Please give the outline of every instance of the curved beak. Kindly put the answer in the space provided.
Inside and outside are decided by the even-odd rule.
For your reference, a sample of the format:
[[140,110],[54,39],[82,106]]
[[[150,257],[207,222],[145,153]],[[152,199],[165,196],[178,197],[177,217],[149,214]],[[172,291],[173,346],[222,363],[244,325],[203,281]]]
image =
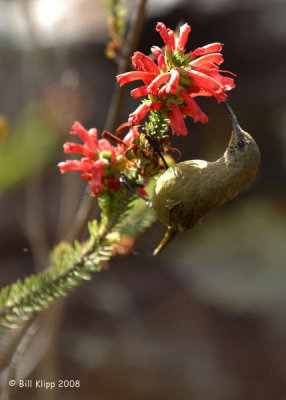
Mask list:
[[232,121],[232,123],[233,129],[236,134],[240,133],[242,130],[233,111],[227,102],[225,102],[223,103],[226,109],[229,114]]

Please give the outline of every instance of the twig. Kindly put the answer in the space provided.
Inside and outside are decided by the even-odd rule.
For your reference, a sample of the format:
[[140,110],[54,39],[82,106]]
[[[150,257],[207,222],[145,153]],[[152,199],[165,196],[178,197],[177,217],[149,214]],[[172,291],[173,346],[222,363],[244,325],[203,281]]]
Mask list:
[[[118,70],[118,74],[122,74],[128,70],[130,65],[130,59],[137,46],[142,29],[145,17],[145,11],[147,0],[141,0],[137,2],[137,6],[131,20],[130,27],[129,31],[123,46],[122,55]],[[122,106],[123,100],[125,93],[125,87],[120,87],[116,84],[113,94],[107,118],[105,125],[105,130],[108,131],[114,132],[118,125],[118,121]]]

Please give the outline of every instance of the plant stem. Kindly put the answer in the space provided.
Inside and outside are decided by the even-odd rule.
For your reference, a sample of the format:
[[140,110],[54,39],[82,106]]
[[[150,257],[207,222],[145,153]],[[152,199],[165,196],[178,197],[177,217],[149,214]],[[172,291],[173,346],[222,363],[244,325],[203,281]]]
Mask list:
[[[130,28],[123,47],[123,55],[122,60],[119,66],[118,74],[126,72],[129,66],[131,56],[135,49],[138,42],[143,25],[147,0],[138,0],[136,8],[133,15]],[[87,223],[92,215],[96,202],[96,198],[86,195],[89,189],[85,189],[84,194],[72,224],[64,240],[70,241],[81,240],[86,229]],[[124,95],[124,89],[116,85],[114,88],[113,94],[104,130],[114,131],[117,124],[122,107]]]
[[[137,7],[133,13],[130,25],[131,25],[123,47],[121,60],[119,64],[118,75],[128,71],[130,64],[130,59],[136,48],[139,40],[143,25],[145,17],[145,11],[147,0],[141,0],[137,2]],[[120,88],[117,84],[114,89],[112,98],[107,118],[105,125],[104,130],[114,132],[118,124],[119,117],[122,107],[124,97],[125,93],[125,86]]]
[[[49,280],[45,285],[31,291],[28,294],[21,297],[19,299],[5,307],[0,310],[0,321],[4,321],[0,324],[4,326],[6,325],[5,321],[9,315],[13,314],[13,310],[18,307],[22,307],[31,302],[32,299],[36,299],[44,295],[46,291],[51,291],[54,286],[63,283],[69,279],[76,269],[83,269],[90,256],[97,251],[100,253],[100,247],[106,238],[108,234],[112,232],[113,228],[115,227],[119,220],[126,206],[133,196],[133,194],[126,189],[121,203],[116,212],[108,224],[103,230],[99,237],[92,241],[90,246],[79,259],[60,275],[59,275],[52,280]],[[25,315],[27,318],[27,313],[22,316],[22,319]],[[53,298],[52,302],[53,301],[57,298]],[[18,319],[21,320],[21,317]]]

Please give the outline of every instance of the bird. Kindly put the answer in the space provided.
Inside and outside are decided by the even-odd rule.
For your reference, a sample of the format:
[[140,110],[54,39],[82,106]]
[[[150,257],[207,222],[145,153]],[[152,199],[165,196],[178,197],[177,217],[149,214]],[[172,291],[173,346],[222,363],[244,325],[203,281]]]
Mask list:
[[232,120],[232,132],[227,148],[222,156],[217,161],[191,160],[180,162],[169,168],[159,177],[155,185],[152,200],[152,206],[158,218],[167,228],[166,234],[154,251],[153,255],[160,253],[175,235],[179,231],[183,232],[194,227],[206,213],[236,197],[239,193],[255,176],[259,168],[261,157],[258,146],[252,136],[241,128],[233,111],[227,102],[223,102]]

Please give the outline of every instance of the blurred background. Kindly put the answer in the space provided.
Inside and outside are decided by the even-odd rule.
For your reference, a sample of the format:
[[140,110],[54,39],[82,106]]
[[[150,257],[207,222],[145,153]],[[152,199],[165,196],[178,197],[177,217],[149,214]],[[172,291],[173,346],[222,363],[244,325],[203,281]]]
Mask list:
[[[158,20],[174,30],[180,22],[188,22],[192,28],[187,48],[191,49],[216,41],[224,43],[224,69],[235,72],[237,88],[229,94],[229,99],[242,127],[254,136],[262,152],[262,164],[257,178],[233,201],[207,215],[199,226],[187,233],[178,235],[163,253],[156,257],[150,256],[166,229],[157,222],[136,241],[135,253],[113,259],[107,269],[96,275],[91,282],[84,283],[53,309],[22,362],[18,376],[45,380],[80,379],[80,388],[49,391],[25,388],[15,392],[15,399],[53,399],[139,400],[143,399],[194,400],[286,400],[286,252],[285,248],[286,226],[286,90],[286,1],[279,0],[149,0],[145,21],[138,49],[148,54],[152,45],[162,45],[161,39],[154,29]],[[99,131],[103,129],[115,81],[116,64],[104,55],[105,45],[109,41],[105,6],[101,0],[0,0],[0,249],[1,287],[42,269],[47,264],[48,250],[66,233],[84,189],[76,173],[61,177],[55,164],[64,159],[61,145],[68,139],[67,133],[74,120],[79,120],[88,128],[95,126]],[[217,159],[225,150],[231,130],[230,121],[223,108],[212,99],[202,98],[198,103],[211,119],[208,124],[195,125],[189,120],[189,135],[185,138],[174,138],[173,144],[182,150],[182,159]],[[138,104],[127,97],[119,122],[124,122]],[[2,341],[2,351],[8,341],[6,336]],[[131,10],[136,2],[130,1]]]

